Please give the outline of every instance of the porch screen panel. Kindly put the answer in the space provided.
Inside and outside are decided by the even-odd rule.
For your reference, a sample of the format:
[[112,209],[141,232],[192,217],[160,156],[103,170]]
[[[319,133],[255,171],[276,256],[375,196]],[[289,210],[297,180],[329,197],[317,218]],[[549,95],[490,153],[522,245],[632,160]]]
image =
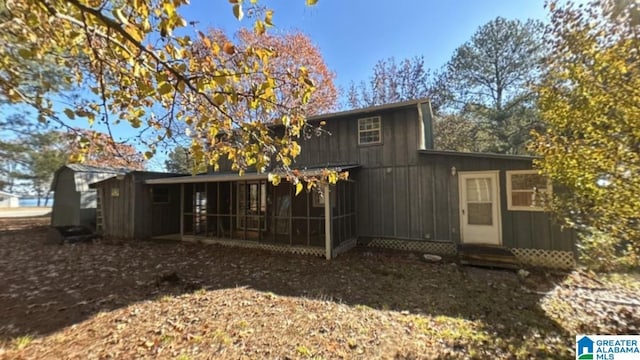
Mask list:
[[197,235],[205,235],[207,227],[207,201],[206,184],[200,183],[195,185],[194,202],[194,230]]
[[193,205],[194,207],[193,198],[193,184],[184,184],[184,197],[183,202],[184,208],[184,212],[189,214],[193,212]]
[[291,219],[290,215],[291,213],[291,186],[286,182],[275,187],[275,199],[274,203],[275,207],[274,211],[275,225],[275,239],[277,243],[290,243],[289,231]]
[[183,230],[184,234],[189,235],[193,235],[194,233],[194,184],[184,184],[183,195],[183,226],[184,226]]
[[[309,241],[309,226],[308,219],[310,211],[310,194],[304,191],[296,195],[292,196],[291,201],[292,230],[291,243],[295,245],[308,245]],[[291,188],[293,185],[289,185]]]

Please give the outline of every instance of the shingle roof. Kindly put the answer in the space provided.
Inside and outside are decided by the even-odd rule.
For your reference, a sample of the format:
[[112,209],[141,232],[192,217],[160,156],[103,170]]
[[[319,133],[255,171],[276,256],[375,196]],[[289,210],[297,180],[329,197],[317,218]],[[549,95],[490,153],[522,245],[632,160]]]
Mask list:
[[99,167],[81,164],[69,164],[65,166],[71,169],[76,172],[98,172],[102,173],[123,174],[134,170],[124,168],[118,169],[103,167]]
[[63,166],[54,173],[54,177],[51,186],[52,192],[56,189],[60,172],[67,168],[73,172],[76,191],[81,192],[89,190],[89,184],[119,175],[123,175],[134,170],[132,169],[121,169],[105,168],[79,164],[69,164]]

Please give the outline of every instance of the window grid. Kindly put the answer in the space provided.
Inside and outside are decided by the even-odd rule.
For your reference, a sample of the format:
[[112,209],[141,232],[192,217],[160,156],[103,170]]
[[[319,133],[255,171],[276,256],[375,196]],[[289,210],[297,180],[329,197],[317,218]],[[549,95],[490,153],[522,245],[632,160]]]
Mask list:
[[374,117],[362,118],[358,120],[358,134],[359,144],[374,144],[381,143],[381,119],[378,115]]
[[[542,184],[538,183],[541,177],[536,170],[514,170],[506,172],[507,181],[508,203],[508,210],[513,211],[545,211],[547,197],[551,195],[552,189],[549,181],[545,180]],[[532,178],[523,182],[527,184],[533,184],[529,187],[523,188],[523,186],[518,184],[514,184],[514,177],[525,177],[529,175]]]

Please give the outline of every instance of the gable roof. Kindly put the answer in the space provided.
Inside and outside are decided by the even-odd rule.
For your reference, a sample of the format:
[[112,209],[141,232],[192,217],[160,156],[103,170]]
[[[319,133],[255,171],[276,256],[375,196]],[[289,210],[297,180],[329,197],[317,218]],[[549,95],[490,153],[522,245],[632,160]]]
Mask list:
[[320,120],[354,115],[358,115],[387,110],[409,107],[413,107],[417,106],[421,104],[430,104],[430,100],[427,98],[421,98],[419,99],[411,100],[393,103],[379,105],[361,108],[348,110],[325,114],[321,114],[310,116],[306,119],[311,121],[316,120]]
[[111,173],[118,174],[127,172],[132,171],[132,169],[120,168],[120,169],[104,167],[100,167],[88,165],[73,163],[75,164],[69,164],[62,166],[68,168],[76,172],[92,172],[107,173]]
[[[306,118],[307,121],[318,121],[354,115],[363,115],[381,111],[403,108],[408,108],[423,105],[428,105],[429,109],[431,109],[431,103],[429,98],[425,98],[418,99],[372,106],[330,113],[313,115]],[[282,127],[282,123],[277,123],[275,124],[270,124],[269,127]]]
[[95,182],[119,175],[123,175],[134,170],[130,169],[121,169],[107,168],[78,164],[67,164],[58,169],[54,174],[51,186],[51,190],[53,191],[57,188],[60,173],[66,169],[73,171],[75,190],[79,192],[88,191],[89,189],[89,184]]
[[[127,176],[136,176],[141,175],[141,181],[145,182],[151,179],[173,178],[184,177],[191,175],[187,174],[164,172],[136,170],[135,171],[131,171],[125,174]],[[93,189],[98,187],[102,184],[117,178],[118,174],[89,184],[89,188]],[[124,178],[120,178],[121,181]]]

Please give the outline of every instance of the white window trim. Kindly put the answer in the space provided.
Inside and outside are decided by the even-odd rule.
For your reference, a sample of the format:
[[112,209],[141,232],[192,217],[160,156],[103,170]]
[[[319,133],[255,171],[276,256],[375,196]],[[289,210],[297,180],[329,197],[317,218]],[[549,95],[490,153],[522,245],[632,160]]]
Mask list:
[[[517,175],[528,174],[539,175],[539,172],[535,170],[507,170],[506,173],[507,200],[507,210],[512,211],[523,211],[544,212],[548,210],[544,207],[538,206],[516,206],[512,205],[512,175]],[[547,178],[546,195],[551,196],[553,191],[551,183]]]
[[[358,145],[372,145],[381,144],[382,142],[382,121],[381,116],[369,116],[371,117],[359,118],[357,124],[358,128]],[[363,143],[359,140],[361,139],[360,134],[363,132],[369,132],[374,130],[361,130],[360,127],[360,123],[362,120],[375,119],[373,118],[378,118],[379,128],[376,130],[379,131],[379,141],[375,142],[367,142]]]

